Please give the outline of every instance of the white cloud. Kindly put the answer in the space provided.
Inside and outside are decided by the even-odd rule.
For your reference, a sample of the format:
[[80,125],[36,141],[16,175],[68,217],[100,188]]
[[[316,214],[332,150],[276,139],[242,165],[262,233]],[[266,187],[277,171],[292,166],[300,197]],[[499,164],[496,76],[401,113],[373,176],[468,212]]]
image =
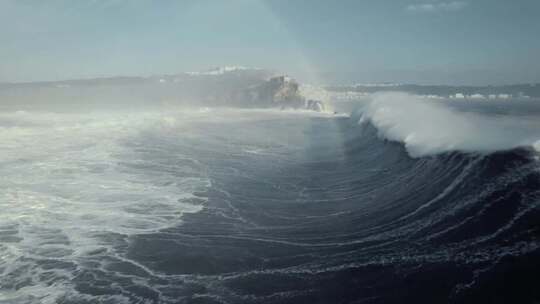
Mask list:
[[464,9],[468,4],[467,2],[459,1],[453,1],[451,2],[442,2],[426,3],[412,4],[407,6],[407,11],[414,12],[426,13],[439,12],[447,12],[458,11]]

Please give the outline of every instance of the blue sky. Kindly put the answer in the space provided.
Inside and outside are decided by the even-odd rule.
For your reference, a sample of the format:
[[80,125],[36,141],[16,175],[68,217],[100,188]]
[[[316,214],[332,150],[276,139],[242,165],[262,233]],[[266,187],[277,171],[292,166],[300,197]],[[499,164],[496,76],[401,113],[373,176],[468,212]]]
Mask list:
[[122,75],[154,75],[203,70],[217,66],[236,65],[277,69],[307,82],[324,83],[390,82],[441,84],[497,84],[540,81],[540,0],[466,0],[460,1],[442,0],[220,0],[151,1],[147,0],[0,0],[0,82],[35,81]]

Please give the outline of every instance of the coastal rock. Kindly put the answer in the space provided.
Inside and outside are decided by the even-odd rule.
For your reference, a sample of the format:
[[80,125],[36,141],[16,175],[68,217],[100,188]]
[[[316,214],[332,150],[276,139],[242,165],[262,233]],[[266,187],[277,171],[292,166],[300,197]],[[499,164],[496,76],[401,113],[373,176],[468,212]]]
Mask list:
[[306,106],[304,107],[308,110],[312,110],[314,111],[321,112],[325,110],[325,107],[323,102],[316,100],[311,100],[311,99],[306,101]]
[[300,93],[298,83],[292,79],[286,76],[277,76],[279,77],[274,77],[258,85],[249,88],[241,94],[242,98],[240,98],[246,106],[259,107],[275,107],[283,109],[291,108],[294,109],[305,109],[317,111],[324,111],[324,106],[321,101],[313,100],[306,100]]

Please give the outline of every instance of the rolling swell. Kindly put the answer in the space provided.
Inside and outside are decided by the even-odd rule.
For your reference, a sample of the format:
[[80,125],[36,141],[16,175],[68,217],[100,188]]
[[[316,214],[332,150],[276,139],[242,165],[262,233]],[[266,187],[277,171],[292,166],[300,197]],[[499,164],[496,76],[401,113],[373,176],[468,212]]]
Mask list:
[[[214,303],[379,303],[403,302],[440,303],[444,302],[469,303],[488,297],[495,302],[525,302],[540,298],[535,286],[539,258],[538,239],[540,173],[534,151],[519,149],[482,155],[452,152],[412,159],[401,144],[380,139],[378,132],[371,124],[357,124],[355,119],[310,117],[301,119],[279,118],[230,126],[226,141],[194,142],[187,154],[198,155],[200,161],[208,165],[213,186],[203,195],[208,197],[207,205],[201,212],[184,216],[184,225],[154,234],[134,236],[127,252],[129,258],[150,270],[163,287],[157,293],[140,295],[164,302],[182,300],[189,302]],[[253,142],[262,130],[270,130],[268,141],[259,139],[255,148]],[[200,129],[209,134],[218,134],[214,125]]]

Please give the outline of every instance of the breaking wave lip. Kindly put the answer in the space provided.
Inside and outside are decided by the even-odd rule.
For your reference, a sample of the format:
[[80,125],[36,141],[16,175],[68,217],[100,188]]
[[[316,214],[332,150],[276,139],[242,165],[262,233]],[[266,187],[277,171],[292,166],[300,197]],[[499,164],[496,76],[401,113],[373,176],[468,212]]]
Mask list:
[[419,157],[454,151],[473,153],[487,153],[524,147],[540,150],[540,125],[536,117],[516,117],[497,115],[486,115],[477,113],[463,112],[452,109],[444,104],[406,93],[377,93],[359,110],[361,116],[359,123],[369,122],[377,128],[381,137],[388,140],[399,142],[404,144],[410,156]]

